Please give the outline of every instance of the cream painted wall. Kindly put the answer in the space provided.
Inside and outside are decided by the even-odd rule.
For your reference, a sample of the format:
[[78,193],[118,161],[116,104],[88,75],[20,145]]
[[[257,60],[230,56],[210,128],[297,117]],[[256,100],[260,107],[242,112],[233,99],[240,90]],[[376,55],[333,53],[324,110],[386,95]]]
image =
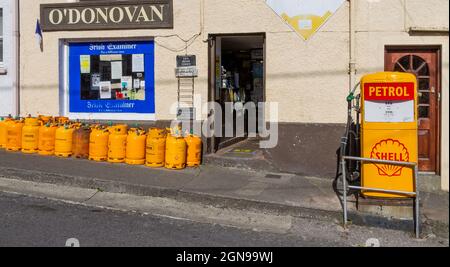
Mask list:
[[[205,103],[208,93],[208,47],[205,41],[209,34],[232,33],[249,33],[266,32],[266,101],[279,102],[279,118],[281,122],[314,123],[344,123],[346,116],[346,98],[349,89],[348,78],[349,42],[349,2],[345,3],[320,31],[308,41],[303,40],[266,5],[264,0],[204,0],[204,31],[188,49],[188,53],[197,55],[199,75],[196,81],[196,92],[201,94]],[[176,38],[162,38],[157,36],[172,34],[178,34],[186,40],[200,31],[200,0],[174,0],[174,30],[140,30],[65,32],[44,32],[44,52],[40,52],[34,38],[35,23],[39,15],[39,4],[46,3],[65,2],[61,0],[22,0],[21,43],[21,115],[41,113],[54,115],[59,113],[58,49],[60,39],[68,38],[127,37],[155,37],[156,45],[156,116],[158,120],[169,120],[175,117],[169,113],[169,106],[176,101],[177,81],[174,76],[175,56],[185,51],[173,52],[165,48],[178,49],[183,48],[183,42]],[[357,0],[356,5],[356,67],[358,71],[358,78],[367,73],[384,70],[384,49],[386,45],[402,45],[409,44],[420,45],[429,44],[442,46],[442,166],[443,188],[448,189],[449,134],[448,129],[449,100],[448,93],[449,86],[448,75],[448,34],[439,36],[434,35],[412,36],[406,31],[410,27],[432,27],[449,28],[448,0],[423,1],[419,0]]]
[[401,0],[397,1],[385,0],[364,0],[362,1],[356,1],[357,15],[357,20],[356,24],[357,30],[356,45],[358,76],[360,77],[366,73],[382,70],[384,69],[384,58],[385,46],[390,45],[437,45],[441,46],[442,76],[441,81],[442,85],[441,108],[442,117],[441,120],[441,166],[442,188],[447,191],[449,190],[449,128],[448,124],[449,118],[449,50],[448,31],[446,35],[435,35],[431,34],[427,35],[413,36],[408,33],[408,29],[412,27],[448,29],[449,19],[449,1],[443,0],[422,1],[418,0]]

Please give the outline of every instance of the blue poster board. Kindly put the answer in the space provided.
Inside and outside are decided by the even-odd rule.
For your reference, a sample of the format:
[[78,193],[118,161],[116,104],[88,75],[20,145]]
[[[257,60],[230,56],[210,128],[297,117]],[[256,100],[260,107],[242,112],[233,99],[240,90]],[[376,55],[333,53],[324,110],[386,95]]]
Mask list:
[[[73,43],[69,44],[69,113],[130,113],[151,114],[155,113],[154,41],[130,41],[128,42],[103,42],[81,43]],[[137,64],[142,67],[128,67],[127,71],[131,73],[123,76],[131,77],[132,88],[140,88],[135,90],[144,96],[140,99],[118,97],[117,100],[113,92],[111,98],[103,99],[99,97],[81,97],[90,93],[88,90],[94,91],[92,86],[86,89],[86,80],[89,80],[92,84],[97,83],[102,79],[99,73],[93,74],[88,71],[103,58],[120,58],[123,56],[129,59],[127,63],[123,63],[125,67],[133,64]],[[127,83],[116,79],[115,83],[126,87]],[[143,80],[133,79],[136,75]],[[134,89],[129,94],[136,94]],[[109,72],[112,72],[110,64],[109,66]],[[96,59],[95,63],[89,58]],[[120,88],[118,94],[122,96]],[[83,84],[83,93],[82,90],[82,82]],[[136,59],[140,59],[138,63]]]

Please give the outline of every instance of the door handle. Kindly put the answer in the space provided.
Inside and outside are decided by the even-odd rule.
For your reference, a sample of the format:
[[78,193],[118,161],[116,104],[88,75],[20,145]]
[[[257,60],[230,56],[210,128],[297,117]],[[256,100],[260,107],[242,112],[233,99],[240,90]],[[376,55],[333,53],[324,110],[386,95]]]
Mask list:
[[436,91],[434,86],[433,88],[432,86],[431,91],[434,95]]

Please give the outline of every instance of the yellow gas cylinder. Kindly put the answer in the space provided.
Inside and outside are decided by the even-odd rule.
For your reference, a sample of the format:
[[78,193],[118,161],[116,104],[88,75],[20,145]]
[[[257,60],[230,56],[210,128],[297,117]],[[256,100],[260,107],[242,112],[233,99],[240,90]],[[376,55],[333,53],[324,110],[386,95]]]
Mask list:
[[49,116],[39,115],[38,118],[41,123],[42,121],[42,125],[46,125],[48,123],[52,120],[52,116]]
[[107,128],[98,125],[91,128],[90,140],[89,147],[89,160],[101,162],[99,161],[107,161],[108,155],[108,146],[109,136],[110,134]]
[[141,165],[145,164],[146,154],[146,143],[147,135],[143,129],[132,128],[128,133],[126,149],[126,163],[130,165]]
[[69,118],[67,117],[55,117],[54,120],[55,123],[61,124],[65,124],[69,123]]
[[22,129],[24,125],[23,120],[18,119],[14,120],[7,124],[7,142],[6,147],[7,151],[19,151],[21,150],[22,142]]
[[39,130],[39,155],[48,156],[54,155],[55,153],[55,142],[56,130],[59,128],[55,125],[50,123],[47,123],[47,124],[40,127]]
[[0,118],[0,148],[6,148],[6,146],[8,139],[8,129],[7,131],[8,124],[10,124],[13,120],[11,116],[10,116],[6,118]]
[[201,165],[202,157],[202,141],[200,137],[193,135],[188,135],[185,139],[185,140],[187,144],[187,166],[190,167],[198,167]]
[[162,129],[154,128],[150,129],[147,137],[146,148],[146,166],[156,168],[165,166],[166,141],[167,134],[166,130]]
[[74,129],[73,140],[73,144],[72,148],[74,157],[80,159],[88,159],[89,155],[90,138],[91,130],[88,126],[82,124],[78,124],[81,125]]
[[109,149],[108,154],[108,162],[115,163],[124,163],[126,158],[126,152],[127,134],[128,126],[126,125],[117,125],[110,128],[110,133],[108,145]]
[[66,158],[71,157],[72,153],[73,143],[73,134],[75,129],[66,124],[66,125],[58,127],[56,131],[55,138],[55,156],[59,157],[63,157]]
[[180,170],[186,168],[187,145],[185,140],[182,136],[169,134],[166,140],[166,152],[165,167],[168,169]]
[[22,152],[26,154],[31,154],[38,153],[39,147],[39,134],[40,122],[38,118],[32,118],[31,115],[29,117],[25,118],[24,127],[23,125],[22,132]]

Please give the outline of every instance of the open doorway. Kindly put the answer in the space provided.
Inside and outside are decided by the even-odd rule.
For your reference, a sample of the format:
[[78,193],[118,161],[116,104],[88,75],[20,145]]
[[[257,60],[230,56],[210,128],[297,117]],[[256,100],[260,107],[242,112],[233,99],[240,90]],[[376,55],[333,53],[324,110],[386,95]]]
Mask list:
[[[265,34],[246,34],[244,35],[218,35],[210,36],[210,72],[209,78],[210,84],[209,95],[210,101],[214,101],[220,105],[222,110],[222,136],[217,136],[211,139],[208,143],[210,153],[214,153],[221,149],[225,148],[244,140],[253,135],[258,134],[258,130],[264,121],[263,117],[257,111],[253,114],[244,109],[241,111],[229,108],[231,103],[235,105],[240,103],[242,107],[250,102],[254,103],[256,107],[265,100]],[[257,125],[249,125],[249,115],[252,116],[256,115],[257,120]],[[244,121],[244,134],[237,129],[242,129],[237,123]]]

